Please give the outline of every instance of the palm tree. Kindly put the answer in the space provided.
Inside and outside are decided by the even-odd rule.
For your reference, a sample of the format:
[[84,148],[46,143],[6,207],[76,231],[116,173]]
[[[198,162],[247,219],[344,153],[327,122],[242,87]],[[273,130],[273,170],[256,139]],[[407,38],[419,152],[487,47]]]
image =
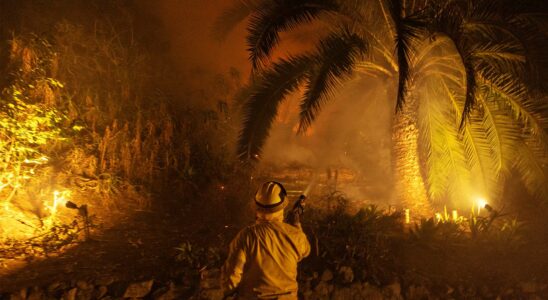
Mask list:
[[[239,2],[219,19],[220,34],[249,16],[247,41],[253,72],[253,78],[245,108],[246,114],[239,141],[239,156],[245,160],[257,159],[276,115],[279,104],[292,92],[304,85],[300,109],[299,131],[304,132],[313,122],[324,104],[347,79],[364,80],[371,76],[382,78],[389,97],[395,98],[398,115],[393,125],[396,183],[396,194],[408,206],[420,213],[428,213],[432,202],[459,204],[475,194],[497,199],[502,191],[503,182],[513,170],[518,172],[529,191],[540,199],[548,199],[546,156],[548,147],[546,87],[540,75],[545,64],[538,49],[545,43],[547,33],[539,0],[520,6],[511,6],[508,0],[454,1],[403,0],[349,1],[326,0],[253,0]],[[313,51],[271,61],[272,50],[279,44],[281,32],[293,30],[300,25],[320,20],[329,31],[318,43]]]

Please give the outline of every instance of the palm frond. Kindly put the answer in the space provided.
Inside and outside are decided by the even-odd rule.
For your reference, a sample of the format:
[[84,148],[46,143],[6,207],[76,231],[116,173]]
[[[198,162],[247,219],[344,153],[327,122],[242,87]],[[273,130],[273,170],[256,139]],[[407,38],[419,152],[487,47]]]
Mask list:
[[531,195],[546,203],[548,196],[548,174],[546,156],[537,156],[530,145],[526,144],[526,142],[522,140],[517,146],[517,158],[514,163],[515,168],[519,174],[525,187]]
[[473,60],[476,61],[476,68],[478,72],[482,72],[484,68],[489,70],[497,76],[500,74],[512,74],[512,76],[519,78],[523,78],[526,59],[522,52],[515,43],[509,42],[500,42],[496,43],[489,42],[481,44],[477,44],[471,54]]
[[475,74],[476,72],[471,50],[464,33],[464,12],[457,2],[453,1],[441,7],[435,14],[433,21],[430,25],[430,29],[432,32],[441,33],[447,36],[452,41],[459,56],[460,56],[466,79],[465,92],[465,100],[460,127],[462,129],[466,120],[469,116],[471,111],[475,104],[476,80]]
[[402,4],[402,0],[389,0],[389,11],[394,24],[395,42],[399,76],[398,79],[398,88],[396,104],[396,110],[400,112],[405,101],[405,96],[407,89],[407,82],[409,78],[410,68],[410,58],[412,54],[412,42],[418,38],[425,25],[422,15],[416,14],[409,16],[404,16],[405,13]]
[[501,4],[499,0],[483,0],[481,1],[469,1],[465,4],[467,5],[466,10],[466,20],[487,20],[500,19],[501,13],[501,8],[502,10]]
[[244,106],[244,118],[243,127],[240,133],[238,144],[238,155],[242,160],[249,161],[258,159],[261,149],[265,142],[277,114],[278,107],[288,94],[295,90],[299,85],[313,66],[315,62],[309,57],[303,56],[285,58],[276,63],[268,70],[263,73],[252,88],[251,94],[248,100]]
[[461,71],[458,62],[458,55],[452,56],[444,56],[430,57],[430,59],[424,61],[416,66],[416,74],[424,78],[428,77],[430,71],[434,71],[439,70],[447,73],[453,76],[458,77],[462,77]]
[[315,58],[316,62],[316,67],[309,72],[304,95],[300,105],[300,117],[299,132],[305,132],[314,120],[316,116],[319,112],[323,103],[328,100],[341,80],[349,76],[352,72],[357,61],[361,60],[367,50],[367,44],[361,37],[345,29],[345,30],[335,32],[320,42]]
[[[381,65],[386,65],[384,69],[390,70],[390,72],[397,72],[398,68],[397,63],[395,60],[394,54],[390,47],[387,46],[387,42],[391,42],[391,40],[383,40],[383,31],[379,32],[370,30],[373,28],[364,26],[360,26],[354,30],[360,35],[366,40],[367,40],[370,46],[370,54],[372,55],[372,59],[376,64]],[[386,61],[382,64],[381,60]]]
[[442,36],[431,39],[425,39],[419,47],[417,47],[416,55],[412,56],[412,61],[413,67],[428,62],[433,54],[433,50],[439,49],[451,43],[451,40]]
[[[546,41],[546,37],[543,32],[548,31],[548,28],[540,29],[515,17],[508,20],[468,20],[465,25],[465,30],[473,35],[478,35],[479,40],[488,40],[492,41],[501,39],[502,36],[505,41],[504,44],[511,44],[512,54],[521,54],[523,58],[524,70],[527,71],[523,74],[530,88],[544,92],[548,91],[548,85],[542,77],[542,70],[545,70],[548,65],[548,60],[545,55],[544,48]],[[513,60],[520,57],[513,56]]]
[[[496,199],[500,193],[501,189],[501,185],[499,180],[496,157],[491,154],[492,149],[487,136],[482,120],[483,116],[479,111],[473,111],[470,117],[471,121],[465,123],[462,132],[462,143],[464,147],[464,152],[472,177],[477,180],[470,182],[472,193],[487,195],[492,199]],[[461,114],[464,101],[457,93],[450,89],[448,85],[442,77],[440,84],[443,88],[443,90],[452,106],[452,110],[455,115],[455,121],[454,126],[457,127],[461,119]]]
[[264,0],[239,0],[232,4],[228,9],[224,10],[220,16],[216,19],[213,25],[212,32],[214,38],[219,41],[223,41],[228,35],[236,26],[242,22],[255,10],[261,7]]
[[480,74],[480,79],[484,84],[485,88],[498,99],[498,103],[510,110],[514,118],[522,124],[528,132],[537,140],[540,145],[543,145],[548,152],[548,102],[536,99],[536,101],[530,98],[523,84],[515,81],[517,80],[510,75],[490,76],[485,76],[485,74]]
[[288,30],[293,29],[298,26],[312,21],[318,18],[323,12],[334,12],[338,10],[338,5],[335,0],[305,0],[301,1],[287,0],[270,0],[259,8],[253,11],[248,27],[247,42],[250,60],[254,70],[259,69],[263,61],[270,55],[272,50],[279,42],[279,33]]
[[427,93],[422,98],[419,110],[419,131],[421,139],[421,144],[426,147],[425,155],[426,175],[429,194],[432,201],[442,203],[449,201],[456,205],[461,204],[463,197],[469,194],[470,178],[470,170],[467,168],[465,152],[457,128],[454,123],[454,118],[450,117],[453,113],[450,107],[446,101],[442,100],[438,82],[437,80],[431,80],[427,86]]
[[495,96],[491,94],[487,91],[481,93],[478,98],[481,103],[483,116],[482,124],[486,133],[491,149],[491,155],[496,163],[497,173],[501,180],[509,176],[512,164],[516,157],[515,144],[521,137],[521,131],[515,120],[509,115],[505,109],[500,106]]
[[381,65],[377,64],[373,62],[365,61],[359,61],[361,62],[357,62],[355,67],[357,72],[362,72],[369,75],[376,77],[383,77],[388,78],[392,77],[393,73],[392,73],[384,67]]

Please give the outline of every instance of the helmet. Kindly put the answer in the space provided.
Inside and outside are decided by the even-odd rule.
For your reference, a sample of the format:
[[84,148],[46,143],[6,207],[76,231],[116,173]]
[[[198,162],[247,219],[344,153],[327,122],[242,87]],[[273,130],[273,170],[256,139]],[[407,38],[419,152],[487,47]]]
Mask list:
[[281,183],[273,181],[270,181],[263,184],[257,191],[255,195],[255,203],[259,212],[266,213],[273,213],[281,210],[285,208],[287,204],[286,198],[287,194],[285,189]]

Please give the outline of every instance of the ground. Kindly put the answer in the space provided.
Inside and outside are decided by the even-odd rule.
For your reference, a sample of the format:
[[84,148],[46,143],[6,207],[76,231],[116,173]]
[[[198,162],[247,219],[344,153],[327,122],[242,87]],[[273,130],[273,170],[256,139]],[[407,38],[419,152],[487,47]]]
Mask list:
[[101,232],[96,232],[90,241],[79,243],[66,251],[50,258],[33,260],[28,262],[14,261],[8,262],[8,266],[20,266],[15,270],[4,268],[0,270],[0,292],[12,292],[23,288],[35,286],[46,286],[56,281],[75,280],[90,280],[135,281],[149,279],[154,279],[160,281],[171,278],[178,273],[174,266],[175,249],[181,241],[188,237],[188,224],[179,216],[162,211],[136,211],[130,216],[119,213],[111,214],[112,220],[117,220],[117,224]]

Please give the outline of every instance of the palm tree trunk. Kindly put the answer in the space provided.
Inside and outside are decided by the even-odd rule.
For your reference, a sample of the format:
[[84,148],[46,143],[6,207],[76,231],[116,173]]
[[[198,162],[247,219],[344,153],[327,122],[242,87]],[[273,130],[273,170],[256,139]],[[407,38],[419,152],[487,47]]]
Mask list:
[[427,196],[425,185],[421,172],[418,151],[418,100],[415,96],[406,97],[406,102],[402,110],[395,115],[392,133],[394,178],[395,185],[394,196],[397,200],[410,210],[412,216],[425,217],[431,215],[432,209]]

